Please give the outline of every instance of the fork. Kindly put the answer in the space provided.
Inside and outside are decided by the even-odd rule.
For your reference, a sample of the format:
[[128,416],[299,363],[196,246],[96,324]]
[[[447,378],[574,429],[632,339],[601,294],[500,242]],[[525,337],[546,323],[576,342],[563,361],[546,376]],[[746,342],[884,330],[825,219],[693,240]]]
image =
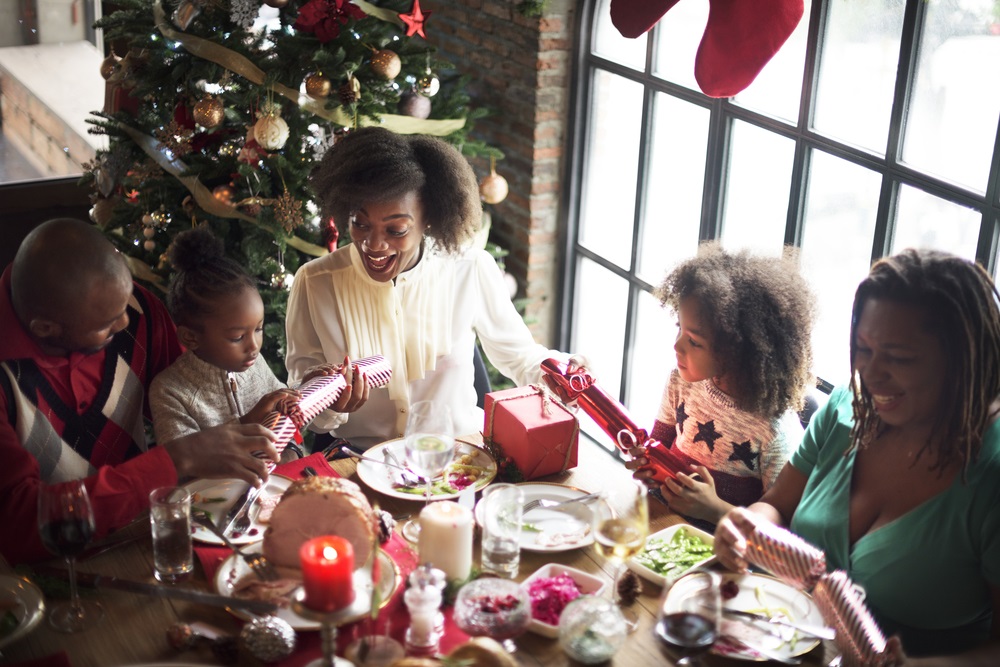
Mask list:
[[262,554],[252,554],[242,551],[240,547],[234,543],[212,522],[208,516],[200,512],[193,512],[192,517],[198,524],[213,533],[246,562],[252,571],[263,581],[275,581],[281,578],[275,566]]
[[527,513],[539,507],[546,509],[556,509],[569,504],[578,503],[587,503],[602,496],[602,492],[596,492],[563,501],[555,501],[550,499],[542,498],[534,499],[526,503],[523,507],[523,513]]

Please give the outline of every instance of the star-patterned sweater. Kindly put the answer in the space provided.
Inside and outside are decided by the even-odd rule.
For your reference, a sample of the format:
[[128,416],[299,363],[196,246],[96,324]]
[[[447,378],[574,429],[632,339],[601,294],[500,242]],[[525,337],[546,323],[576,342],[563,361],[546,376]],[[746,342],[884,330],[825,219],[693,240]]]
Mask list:
[[[709,469],[715,481],[717,495],[732,505],[745,506],[757,501],[776,479],[780,471],[802,439],[803,430],[797,414],[790,410],[777,419],[763,417],[738,409],[731,398],[716,387],[710,379],[693,383],[685,382],[674,369],[666,385],[652,436],[664,442],[683,462],[703,465]],[[671,445],[667,437],[672,437],[676,425],[676,436]]]

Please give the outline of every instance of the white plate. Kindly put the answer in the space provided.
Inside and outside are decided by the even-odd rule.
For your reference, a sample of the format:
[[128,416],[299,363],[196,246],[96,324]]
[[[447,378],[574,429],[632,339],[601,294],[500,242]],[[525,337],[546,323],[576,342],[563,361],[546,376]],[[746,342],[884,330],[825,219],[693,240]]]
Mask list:
[[8,603],[13,603],[11,610],[17,619],[17,624],[11,632],[0,637],[0,648],[12,643],[30,632],[42,620],[44,613],[44,598],[42,592],[32,583],[17,577],[5,575],[0,575],[0,600],[5,603],[3,608],[7,609]]
[[[192,495],[192,509],[196,508],[209,512],[216,523],[227,512],[246,488],[246,482],[234,479],[225,479],[221,480],[203,479],[188,483],[185,487]],[[256,519],[260,509],[259,500],[264,494],[280,496],[292,483],[292,479],[271,474],[264,490],[250,510],[251,525],[247,532],[230,539],[236,544],[250,544],[262,540],[266,525],[259,523]],[[223,543],[218,537],[206,529],[192,522],[194,539],[204,543],[222,545]]]
[[[222,562],[216,572],[214,579],[214,585],[219,594],[230,597],[234,595],[233,588],[246,578],[256,578],[244,560],[234,553]],[[355,603],[350,607],[351,615],[345,623],[361,619],[370,613],[370,596],[373,588],[372,584],[371,565],[369,564],[354,572]],[[380,576],[378,590],[382,601],[380,608],[388,604],[393,594],[402,582],[401,572],[389,554],[379,549]],[[286,621],[296,630],[315,630],[320,627],[320,623],[299,616],[289,606],[279,609],[274,615]],[[243,620],[249,620],[255,616],[243,610],[230,608],[230,613]],[[299,572],[278,567],[279,572],[284,576],[297,579],[301,576]],[[259,542],[244,548],[245,553],[259,553],[262,546]]]
[[[392,483],[391,478],[394,468],[370,461],[358,460],[357,471],[360,479],[368,486],[374,490],[389,496],[401,499],[423,501],[423,489],[415,489],[409,492],[401,490]],[[477,492],[486,486],[495,478],[497,470],[496,461],[483,449],[464,442],[456,441],[456,457],[466,454],[473,455],[473,464],[487,469],[485,474],[478,478],[473,486]],[[396,439],[379,444],[365,452],[365,456],[379,461],[383,460],[383,449],[389,448],[400,463],[405,461],[405,444],[403,439]],[[432,498],[436,500],[457,499],[461,492],[455,493],[433,493]]]
[[[563,508],[555,509],[536,508],[524,514],[523,520],[525,525],[521,533],[520,545],[523,550],[537,552],[560,552],[590,546],[594,541],[592,527],[592,511],[587,504],[574,504]],[[524,490],[525,503],[538,499],[547,499],[557,501],[563,501],[587,495],[587,491],[565,485],[537,482],[526,482],[518,485]],[[477,522],[482,526],[482,502],[476,505],[475,514]]]
[[[702,564],[714,556],[710,553],[706,558],[693,564],[687,568],[681,569],[675,568],[668,570],[666,575],[657,572],[636,561],[634,558],[627,561],[627,567],[638,575],[657,585],[662,585],[675,580],[691,569]],[[689,535],[696,536],[709,545],[714,545],[714,537],[708,533],[687,524],[676,524],[651,535],[646,539],[647,545],[654,539],[670,542],[678,531],[683,531]]]
[[[773,615],[780,611],[788,620],[821,626],[827,624],[810,596],[768,575],[724,573],[720,575],[724,583],[733,582],[738,586],[737,596],[723,601],[724,606],[735,609]],[[712,650],[714,654],[741,660],[756,661],[768,660],[764,656],[747,648],[725,640],[725,636],[734,636],[751,647],[759,646],[770,654],[788,658],[805,654],[820,643],[819,638],[805,637],[793,629],[767,625],[770,631],[755,622],[748,623],[723,616],[721,637]],[[679,602],[691,591],[692,578],[680,578],[667,592],[663,605],[664,614],[678,609]]]

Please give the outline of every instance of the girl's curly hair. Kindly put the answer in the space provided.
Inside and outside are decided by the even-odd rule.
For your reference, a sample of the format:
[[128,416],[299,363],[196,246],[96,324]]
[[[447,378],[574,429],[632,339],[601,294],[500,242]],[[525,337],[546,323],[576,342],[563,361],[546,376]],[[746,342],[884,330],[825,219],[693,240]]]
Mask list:
[[167,307],[174,321],[178,325],[200,330],[203,318],[213,312],[221,298],[237,295],[248,289],[257,290],[255,282],[241,264],[225,254],[224,242],[203,225],[177,234],[167,251],[167,257],[176,272],[171,279],[167,293]]
[[[1000,295],[989,273],[977,263],[940,251],[907,249],[898,254],[878,260],[856,290],[851,327],[850,356],[852,373],[856,362],[856,333],[863,308],[871,298],[919,308],[925,314],[924,327],[940,341],[946,361],[946,373],[943,379],[940,409],[927,441],[922,444],[918,457],[926,450],[936,454],[935,468],[940,469],[955,461],[961,462],[964,472],[978,456],[986,428],[995,414],[992,405],[1000,393]],[[854,420],[852,447],[862,446],[880,430],[881,423],[874,408],[871,394],[856,375],[852,383]]]
[[442,140],[422,135],[401,135],[379,127],[367,127],[350,132],[331,147],[311,176],[310,181],[323,215],[332,217],[346,234],[350,215],[366,204],[390,201],[411,192],[417,192],[423,208],[426,235],[435,239],[437,247],[454,253],[471,239],[481,224],[482,209],[476,177],[470,165],[456,149]]
[[775,419],[790,409],[801,410],[806,393],[816,383],[811,371],[812,361],[811,336],[815,310],[814,297],[797,267],[797,255],[793,248],[786,248],[783,258],[756,256],[745,251],[734,253],[726,251],[716,242],[703,243],[697,256],[682,263],[667,276],[657,293],[663,305],[677,311],[682,300],[691,297],[697,300],[716,361],[730,380],[734,400],[742,410]]

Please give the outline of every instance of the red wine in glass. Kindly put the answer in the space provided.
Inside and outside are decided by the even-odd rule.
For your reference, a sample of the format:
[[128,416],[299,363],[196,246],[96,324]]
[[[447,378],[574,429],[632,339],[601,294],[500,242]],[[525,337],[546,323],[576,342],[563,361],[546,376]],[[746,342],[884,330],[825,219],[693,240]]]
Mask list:
[[98,602],[80,599],[76,583],[75,559],[91,541],[95,530],[95,517],[83,480],[71,482],[40,486],[38,498],[38,528],[41,539],[48,550],[54,554],[65,558],[68,568],[71,597],[70,602],[55,605],[49,612],[49,624],[59,632],[74,633],[88,629],[102,618],[103,610]]
[[665,615],[660,619],[656,627],[656,635],[662,641],[682,651],[685,656],[699,654],[709,650],[716,640],[718,633],[717,625],[710,618],[691,612],[678,612]]

